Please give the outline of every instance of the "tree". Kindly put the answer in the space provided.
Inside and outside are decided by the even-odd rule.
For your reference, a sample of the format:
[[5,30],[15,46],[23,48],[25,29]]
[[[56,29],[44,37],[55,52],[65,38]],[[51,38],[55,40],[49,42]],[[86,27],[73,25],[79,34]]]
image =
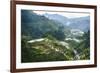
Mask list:
[[87,32],[86,31],[82,37],[83,41],[80,43],[79,44],[77,47],[77,50],[80,55],[80,58],[83,59],[90,59],[90,31]]
[[56,39],[61,41],[65,40],[66,35],[65,34],[63,30],[63,27],[61,26],[59,26],[58,30],[56,30],[52,32],[51,33],[52,36],[56,38]]
[[27,40],[22,38],[21,43],[21,62],[32,62],[32,61],[31,48],[29,44],[28,45]]

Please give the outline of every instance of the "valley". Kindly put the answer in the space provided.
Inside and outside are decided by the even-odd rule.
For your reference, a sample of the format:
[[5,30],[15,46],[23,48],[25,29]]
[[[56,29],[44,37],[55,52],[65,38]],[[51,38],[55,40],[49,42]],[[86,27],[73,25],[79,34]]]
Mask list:
[[56,61],[67,61],[82,60],[86,60],[90,59],[90,39],[89,16],[77,18],[70,18],[70,19],[66,17],[62,16],[58,14],[46,14],[40,15],[31,10],[22,10],[21,13],[21,62],[27,63],[28,62],[39,62]]

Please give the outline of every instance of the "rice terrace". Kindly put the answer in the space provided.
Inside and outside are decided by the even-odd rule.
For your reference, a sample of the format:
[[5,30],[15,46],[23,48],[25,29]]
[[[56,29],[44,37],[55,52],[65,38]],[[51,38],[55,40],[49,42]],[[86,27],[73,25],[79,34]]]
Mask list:
[[78,13],[60,12],[44,11],[26,10],[22,9],[21,12],[21,61],[22,63],[33,62],[40,62],[57,61],[66,61],[83,60],[89,60],[90,58],[90,14],[88,13]]

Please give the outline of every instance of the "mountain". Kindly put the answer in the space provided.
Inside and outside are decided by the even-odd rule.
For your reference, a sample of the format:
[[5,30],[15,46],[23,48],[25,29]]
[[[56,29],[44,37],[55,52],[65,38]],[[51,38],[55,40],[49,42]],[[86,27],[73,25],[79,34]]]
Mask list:
[[[60,38],[65,36],[68,37],[73,35],[74,36],[83,35],[83,33],[88,31],[90,28],[90,16],[75,18],[68,18],[59,14],[50,14],[46,13],[42,15],[39,15],[35,13],[31,10],[22,10],[21,13],[21,27],[22,35],[25,36],[30,36],[30,37],[35,39],[43,37],[44,35],[48,33],[49,34],[57,38]],[[58,36],[61,35],[63,36]],[[77,30],[79,31],[76,31]]]
[[89,29],[90,31],[90,16],[86,16],[86,17],[75,18],[69,19],[70,24],[69,27],[73,29],[78,29],[82,31],[87,32]]
[[58,22],[64,25],[67,24],[68,20],[68,18],[64,16],[57,14],[51,14],[45,13],[44,16],[50,19]]
[[46,13],[45,15],[44,13],[44,16],[50,19],[56,21],[54,22],[58,22],[64,25],[65,26],[66,26],[72,29],[78,29],[82,31],[87,32],[90,28],[90,16],[81,17],[77,18],[68,18],[59,14],[50,14]]
[[89,60],[90,58],[90,31],[86,32],[83,32],[89,29],[90,19],[90,17],[72,18],[68,18],[58,14],[52,14],[54,15],[48,14],[48,17],[43,14],[44,15],[39,15],[39,14],[34,12],[31,10],[21,10],[21,62],[36,62],[53,61],[66,61],[71,60],[69,61],[76,60]]
[[31,10],[22,10],[21,13],[21,32],[22,36],[31,36],[33,38],[40,38],[45,34],[50,31],[56,31],[59,27],[57,23],[52,20],[50,20],[44,16],[40,15],[38,15]]

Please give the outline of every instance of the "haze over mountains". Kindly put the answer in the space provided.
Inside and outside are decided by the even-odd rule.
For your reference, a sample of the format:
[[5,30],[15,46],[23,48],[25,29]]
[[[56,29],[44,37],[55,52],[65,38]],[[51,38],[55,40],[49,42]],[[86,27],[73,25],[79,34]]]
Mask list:
[[66,26],[68,26],[73,29],[80,29],[82,31],[88,31],[90,28],[90,16],[81,17],[77,18],[70,18],[57,14],[50,14],[46,13],[45,15],[44,13],[44,16],[50,19],[61,23]]
[[89,60],[90,58],[90,29],[89,31],[90,23],[90,18],[89,16],[85,17],[75,18],[68,18],[59,14],[50,14],[48,13],[40,15],[34,12],[32,11],[34,10],[21,10],[21,62],[36,62],[53,61],[60,61],[83,60]]
[[[52,14],[46,13],[42,15],[39,15],[35,13],[31,10],[30,11],[24,10],[22,10],[22,26],[21,24],[22,28],[22,34],[32,35],[33,36],[34,34],[34,37],[40,37],[44,34],[48,32],[52,32],[51,31],[53,32],[59,29],[60,27],[64,33],[68,36],[68,35],[71,31],[72,34],[76,32],[76,34],[81,35],[85,32],[88,32],[86,31],[90,30],[90,16],[81,17],[77,18],[69,18],[65,16],[58,14]],[[27,30],[27,31],[25,30],[26,28]]]

